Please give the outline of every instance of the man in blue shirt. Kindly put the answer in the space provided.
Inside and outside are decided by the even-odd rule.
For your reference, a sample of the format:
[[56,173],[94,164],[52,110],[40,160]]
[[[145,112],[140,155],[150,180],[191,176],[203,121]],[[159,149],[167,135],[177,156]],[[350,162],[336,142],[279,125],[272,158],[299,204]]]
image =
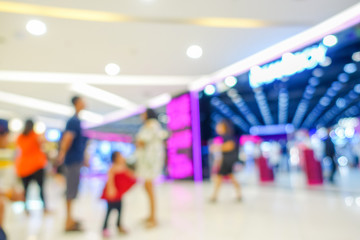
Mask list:
[[85,103],[82,98],[76,96],[72,98],[72,103],[75,109],[75,115],[68,120],[61,142],[60,147],[59,153],[58,160],[60,164],[64,163],[65,167],[65,173],[67,185],[66,195],[67,203],[67,214],[65,230],[68,231],[80,231],[81,229],[79,223],[75,221],[71,214],[72,210],[73,200],[77,197],[78,189],[80,181],[80,170],[84,163],[84,154],[86,143],[86,139],[83,135],[79,115],[82,110],[85,109]]

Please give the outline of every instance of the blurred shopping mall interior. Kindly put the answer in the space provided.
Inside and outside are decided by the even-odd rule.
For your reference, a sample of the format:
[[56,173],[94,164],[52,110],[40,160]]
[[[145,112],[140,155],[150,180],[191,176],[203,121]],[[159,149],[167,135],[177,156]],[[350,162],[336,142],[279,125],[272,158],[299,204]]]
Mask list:
[[[104,239],[194,239],[341,240],[360,240],[359,222],[360,218],[360,4],[358,0],[249,0],[101,0],[52,0],[0,0],[0,135],[3,127],[9,131],[0,142],[0,227],[10,240]],[[110,235],[104,234],[102,227],[106,212],[106,202],[101,196],[109,176],[113,151],[119,151],[136,175],[140,149],[144,148],[138,133],[146,125],[141,116],[149,108],[154,109],[164,134],[163,149],[166,156],[161,166],[161,173],[154,179],[157,219],[156,227],[149,229],[141,224],[149,210],[143,179],[138,178],[136,184],[122,197],[122,221],[129,232],[126,236],[116,233],[115,214],[110,215],[109,225]],[[79,95],[87,106],[80,114],[82,133],[88,139],[85,154],[88,163],[81,168],[79,192],[73,207],[74,216],[81,221],[82,231],[70,233],[64,230],[66,218],[66,181],[58,160],[62,140],[74,111],[71,98]],[[42,138],[41,149],[46,155],[44,191],[49,213],[43,213],[44,204],[39,197],[39,188],[35,182],[31,183],[25,200],[9,198],[5,185],[11,183],[11,191],[24,195],[23,183],[15,171],[20,153],[18,137],[23,134],[27,119],[33,119],[35,133]],[[225,175],[218,199],[214,201],[212,194],[228,154],[226,148],[231,131],[236,156],[230,170],[241,187],[241,203],[237,200],[231,177]],[[228,135],[219,134],[218,123],[227,122]],[[1,212],[1,198],[4,203],[3,218]]]

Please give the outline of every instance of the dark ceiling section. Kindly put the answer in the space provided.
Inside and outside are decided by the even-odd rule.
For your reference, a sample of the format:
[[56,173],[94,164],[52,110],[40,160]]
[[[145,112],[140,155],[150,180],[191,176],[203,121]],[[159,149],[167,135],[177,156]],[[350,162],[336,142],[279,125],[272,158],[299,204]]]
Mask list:
[[[237,117],[242,119],[250,126],[256,125],[253,121],[249,121],[248,115],[253,114],[260,125],[281,124],[293,124],[297,128],[305,128],[310,129],[322,126],[330,126],[334,124],[342,117],[355,117],[360,116],[360,84],[360,62],[357,62],[352,59],[353,54],[360,51],[360,25],[358,25],[339,33],[335,34],[338,40],[336,45],[328,49],[326,56],[331,58],[331,63],[329,66],[323,65],[273,82],[262,86],[258,90],[250,87],[248,73],[236,77],[238,81],[237,85],[233,87],[251,112],[242,111],[239,107],[242,103],[237,102],[229,96],[229,90],[221,93],[218,92],[211,96],[207,96],[204,92],[200,93],[200,101],[202,132],[203,139],[208,139],[214,135],[214,126],[215,122],[222,118]],[[219,100],[224,103],[231,109],[231,114],[214,104],[214,97],[218,105]],[[250,133],[240,126],[234,122],[235,127],[239,133]],[[265,101],[259,101],[259,96],[254,92],[259,91],[265,95]],[[266,115],[266,105],[267,103],[270,114]],[[350,71],[356,66],[355,72]],[[349,63],[348,68],[344,67]],[[319,45],[319,42],[313,45]],[[282,93],[281,97],[278,96]]]

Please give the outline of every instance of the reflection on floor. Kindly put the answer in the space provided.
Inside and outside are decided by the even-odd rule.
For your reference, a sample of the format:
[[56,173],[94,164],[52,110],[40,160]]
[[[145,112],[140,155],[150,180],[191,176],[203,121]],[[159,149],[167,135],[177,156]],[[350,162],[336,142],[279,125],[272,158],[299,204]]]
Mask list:
[[[358,227],[360,218],[360,191],[336,191],[331,187],[319,187],[312,191],[305,188],[274,187],[274,185],[261,185],[249,183],[243,186],[244,199],[242,203],[236,202],[232,186],[226,183],[221,192],[221,197],[215,205],[208,202],[212,187],[210,183],[195,184],[190,182],[167,182],[157,186],[158,207],[160,223],[158,228],[151,230],[146,230],[141,223],[147,212],[147,202],[141,185],[137,186],[128,193],[124,200],[123,222],[130,232],[129,236],[120,236],[116,233],[114,223],[114,214],[111,219],[112,239],[181,240],[217,240],[221,239],[272,240],[313,240],[317,239],[336,240],[360,240],[360,228]],[[34,199],[29,204],[33,209],[30,216],[26,216],[23,211],[23,205],[19,203],[12,204],[7,208],[6,227],[10,240],[56,240],[60,239],[83,240],[102,240],[101,229],[105,212],[105,203],[98,199],[104,182],[98,179],[83,179],[80,196],[76,204],[75,216],[83,222],[85,232],[81,233],[65,234],[63,230],[65,205],[63,195],[63,187],[51,179],[47,183],[47,196],[52,213],[44,217],[40,211],[41,205]]]

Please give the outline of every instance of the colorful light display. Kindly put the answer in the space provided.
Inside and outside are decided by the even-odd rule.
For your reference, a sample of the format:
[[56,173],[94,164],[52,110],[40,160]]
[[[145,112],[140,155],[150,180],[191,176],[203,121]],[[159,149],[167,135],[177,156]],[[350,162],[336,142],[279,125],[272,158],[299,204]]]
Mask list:
[[293,53],[285,53],[281,59],[272,63],[267,64],[261,67],[258,66],[251,68],[249,75],[250,85],[254,88],[258,87],[264,84],[268,84],[278,79],[298,73],[303,71],[307,69],[312,69],[316,67],[320,63],[325,61],[328,48],[322,44],[307,48],[300,52]]
[[168,128],[171,132],[171,137],[167,140],[168,154],[168,171],[171,178],[178,179],[193,177],[194,175],[194,167],[192,157],[192,150],[193,141],[191,119],[191,106],[190,102],[191,100],[189,94],[186,94],[179,97],[173,99],[167,106],[167,114],[169,118]]

